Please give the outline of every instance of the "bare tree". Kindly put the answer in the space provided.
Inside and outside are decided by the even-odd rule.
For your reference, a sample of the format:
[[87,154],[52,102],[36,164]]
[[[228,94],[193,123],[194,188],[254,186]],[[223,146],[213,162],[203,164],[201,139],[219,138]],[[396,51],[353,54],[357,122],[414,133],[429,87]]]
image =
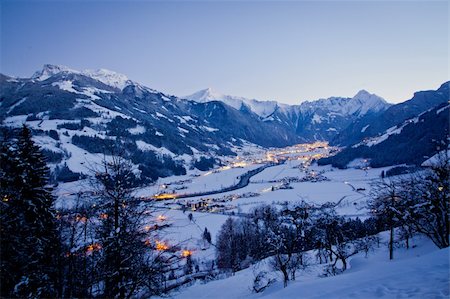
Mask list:
[[418,232],[423,234],[432,240],[434,244],[440,248],[445,248],[449,246],[449,225],[450,175],[450,168],[449,153],[447,149],[438,153],[430,163],[427,170],[414,174],[405,181],[404,197],[407,199],[403,213],[406,221]]
[[389,259],[393,259],[395,237],[394,239],[395,227],[401,223],[403,219],[402,212],[405,201],[404,200],[401,187],[403,182],[399,179],[395,179],[390,178],[386,179],[382,179],[373,184],[368,202],[368,206],[370,210],[371,214],[385,222],[387,225],[390,233],[389,242]]

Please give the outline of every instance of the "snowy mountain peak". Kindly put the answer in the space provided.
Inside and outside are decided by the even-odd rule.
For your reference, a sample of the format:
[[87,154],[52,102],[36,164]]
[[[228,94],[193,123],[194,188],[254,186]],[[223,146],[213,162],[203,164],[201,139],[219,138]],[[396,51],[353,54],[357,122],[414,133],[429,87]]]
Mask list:
[[40,81],[43,81],[51,77],[60,73],[65,73],[78,74],[86,76],[101,82],[109,86],[117,88],[121,90],[128,85],[133,84],[133,82],[126,76],[122,74],[112,71],[105,69],[89,70],[79,71],[71,69],[65,66],[59,65],[45,64],[42,69],[42,70],[35,72],[31,78],[32,79]]
[[188,96],[185,96],[185,98],[199,102],[220,101],[228,97],[231,97],[222,94],[214,89],[210,87],[208,87]]
[[206,102],[215,101],[220,101],[238,110],[244,105],[248,108],[254,113],[263,118],[268,116],[273,113],[278,106],[278,103],[275,101],[260,101],[237,96],[225,95],[217,91],[212,88],[208,88],[199,91],[195,93],[184,97],[184,98],[198,102],[202,103]]
[[369,96],[372,94],[367,91],[368,90],[363,89],[359,91],[358,91],[356,95],[355,94],[354,98],[363,97]]
[[45,64],[42,69],[42,70],[37,71],[33,74],[31,78],[39,81],[43,81],[47,79],[52,76],[62,72],[78,73],[80,72],[71,69],[65,66],[59,65]]
[[369,93],[369,92],[363,89],[359,91],[352,99],[357,99],[365,101],[380,101],[386,103],[385,99],[376,95],[376,94]]
[[374,94],[372,94],[365,90],[360,90],[353,98],[337,97],[333,97],[311,101],[303,102],[300,106],[300,111],[311,113],[320,110],[327,114],[332,113],[336,114],[337,113],[344,116],[354,115],[360,117],[370,112],[377,112],[385,110],[390,106],[384,99]]
[[365,114],[370,111],[376,112],[381,111],[386,109],[391,105],[386,102],[386,100],[381,97],[377,96],[376,94],[372,94],[367,91],[363,89],[358,92],[352,99],[353,102],[358,102],[361,106],[361,108],[359,114],[361,115]]

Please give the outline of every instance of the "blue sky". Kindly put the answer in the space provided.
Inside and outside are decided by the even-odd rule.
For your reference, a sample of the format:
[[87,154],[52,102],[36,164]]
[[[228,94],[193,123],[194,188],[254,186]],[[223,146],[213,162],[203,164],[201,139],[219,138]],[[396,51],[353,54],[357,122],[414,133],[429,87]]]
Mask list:
[[265,100],[273,99],[292,104],[329,96],[352,96],[361,88],[382,96],[391,102],[400,102],[409,99],[415,90],[434,89],[449,78],[449,5],[448,1],[330,1],[284,1],[221,1],[17,1],[1,0],[1,34],[0,71],[5,74],[27,78],[45,63],[60,64],[76,69],[88,69],[105,68],[125,74],[131,79],[158,90],[177,95],[186,95],[209,86],[223,93]]

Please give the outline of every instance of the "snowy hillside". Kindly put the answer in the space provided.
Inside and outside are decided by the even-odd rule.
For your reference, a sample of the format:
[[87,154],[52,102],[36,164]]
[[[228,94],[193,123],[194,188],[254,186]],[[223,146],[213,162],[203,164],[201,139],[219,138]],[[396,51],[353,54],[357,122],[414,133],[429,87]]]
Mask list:
[[449,105],[445,102],[420,114],[415,117],[404,121],[383,131],[377,136],[364,138],[362,141],[346,148],[335,156],[320,160],[318,164],[331,164],[336,167],[345,167],[352,161],[359,158],[365,158],[372,167],[378,167],[397,164],[414,164],[419,166],[429,157],[437,153],[443,147],[448,146],[449,126]]
[[[438,250],[428,241],[418,238],[413,249],[401,249],[397,251],[397,258],[392,261],[388,261],[388,254],[385,246],[379,248],[365,259],[364,254],[353,257],[350,262],[351,268],[344,273],[333,277],[319,278],[317,268],[312,269],[299,275],[298,281],[293,282],[284,289],[281,282],[276,283],[261,294],[252,293],[251,289],[254,275],[252,269],[247,269],[239,272],[234,276],[229,278],[211,282],[204,285],[199,283],[193,286],[180,291],[174,298],[225,298],[229,299],[236,298],[344,298],[448,298],[449,294],[448,284],[449,268],[449,249]],[[265,264],[255,268],[260,271],[266,268]]]
[[385,110],[380,112],[376,117],[364,117],[353,122],[346,128],[340,132],[331,140],[330,144],[344,146],[353,145],[362,141],[367,138],[375,137],[382,134],[388,129],[401,124],[409,119],[412,119],[425,112],[435,107],[448,102],[450,98],[449,93],[449,82],[445,82],[440,87],[435,90],[428,90],[415,92],[412,98],[404,102],[392,105]]

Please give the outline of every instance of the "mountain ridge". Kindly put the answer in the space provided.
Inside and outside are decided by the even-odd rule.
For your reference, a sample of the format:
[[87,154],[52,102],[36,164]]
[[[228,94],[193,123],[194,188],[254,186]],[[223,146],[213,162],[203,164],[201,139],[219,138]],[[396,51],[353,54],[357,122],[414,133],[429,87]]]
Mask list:
[[[209,97],[221,95],[210,89],[204,90],[204,102],[181,98],[163,93],[130,80],[124,75],[103,69],[95,71],[78,71],[62,66],[47,65],[29,78],[15,78],[0,74],[0,120],[3,125],[16,127],[26,122],[34,131],[40,144],[58,168],[64,166],[75,172],[81,172],[82,160],[73,158],[80,155],[94,159],[107,148],[117,142],[126,149],[128,157],[144,175],[153,180],[159,177],[183,173],[184,167],[193,167],[198,159],[207,158],[213,164],[220,164],[220,157],[235,155],[236,148],[251,144],[264,147],[282,147],[300,143],[322,140],[331,141],[353,126],[376,120],[387,111],[399,105],[390,105],[383,99],[364,90],[359,91],[353,98],[334,97],[292,105],[280,104],[275,101],[264,102],[229,96],[236,101],[234,106]],[[434,103],[434,93],[418,91],[419,101],[426,104],[417,106],[416,112]],[[261,104],[266,110],[256,106]]]

